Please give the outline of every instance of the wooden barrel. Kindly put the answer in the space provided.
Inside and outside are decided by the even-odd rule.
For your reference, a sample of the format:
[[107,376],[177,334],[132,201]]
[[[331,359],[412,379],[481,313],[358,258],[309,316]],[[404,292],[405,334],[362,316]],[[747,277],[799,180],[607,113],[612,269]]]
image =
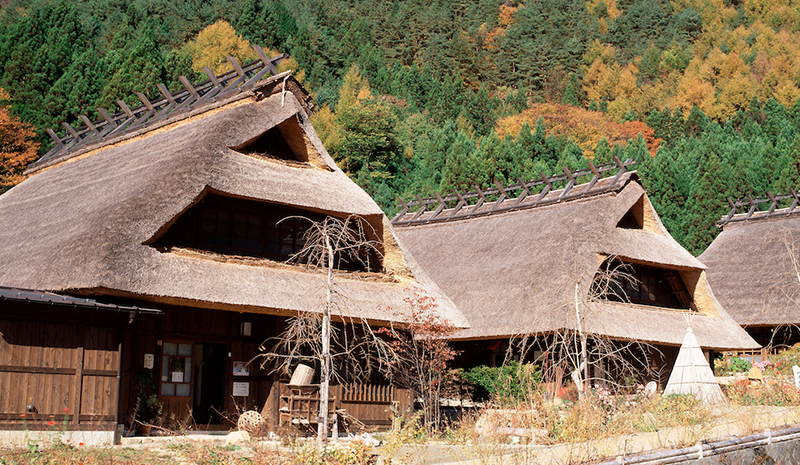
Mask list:
[[298,364],[294,371],[290,381],[289,385],[297,386],[304,385],[308,385],[312,383],[315,372],[314,368],[303,364]]

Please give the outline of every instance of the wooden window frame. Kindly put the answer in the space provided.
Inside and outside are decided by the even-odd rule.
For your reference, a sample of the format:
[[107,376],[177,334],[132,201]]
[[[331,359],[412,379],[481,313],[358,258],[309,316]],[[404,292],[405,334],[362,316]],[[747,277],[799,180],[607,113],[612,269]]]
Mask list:
[[[293,257],[304,248],[303,234],[311,227],[311,221],[316,222],[324,220],[325,214],[285,206],[252,200],[235,198],[216,194],[208,194],[196,204],[187,210],[154,245],[159,248],[167,250],[175,246],[213,252],[225,255],[247,256],[285,262]],[[364,269],[362,265],[350,259],[342,269],[348,271],[365,271],[382,272],[382,261],[377,254],[371,251],[369,261],[371,269]],[[237,217],[246,221],[243,237],[240,228],[237,236]],[[237,237],[246,239],[244,245],[237,243]],[[303,257],[297,257],[296,263],[304,263]],[[253,225],[250,229],[251,220]]]
[[606,260],[598,271],[598,275],[605,270],[617,269],[633,278],[635,282],[625,277],[621,277],[618,281],[615,289],[605,295],[594,296],[602,300],[621,302],[629,302],[634,304],[680,310],[696,310],[692,297],[679,272],[675,270],[613,260],[610,265]]

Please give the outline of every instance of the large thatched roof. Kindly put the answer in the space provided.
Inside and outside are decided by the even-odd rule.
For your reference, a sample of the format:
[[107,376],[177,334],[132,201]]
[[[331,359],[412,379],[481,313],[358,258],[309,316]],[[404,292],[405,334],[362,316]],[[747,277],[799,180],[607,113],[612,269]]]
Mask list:
[[[572,187],[573,200],[558,201],[562,191],[555,190],[540,199],[535,195],[503,201],[514,207],[502,213],[481,214],[457,220],[399,226],[398,222],[397,233],[427,271],[470,321],[471,328],[459,333],[458,338],[469,339],[502,337],[576,329],[575,293],[577,288],[583,329],[595,335],[676,346],[682,344],[687,326],[684,311],[589,298],[591,283],[602,262],[610,256],[627,262],[678,271],[693,298],[696,308],[691,324],[702,347],[716,349],[753,348],[758,346],[727,314],[714,297],[705,281],[704,266],[677,243],[663,227],[633,172],[627,172],[622,175]],[[627,229],[616,225],[637,204],[642,207],[644,229]],[[450,214],[439,212],[430,216],[448,218]]]
[[[32,167],[38,172],[0,197],[0,285],[89,296],[111,295],[136,299],[221,309],[288,314],[319,309],[324,296],[325,275],[298,265],[288,265],[266,259],[241,259],[182,250],[160,251],[147,243],[207,192],[289,206],[340,216],[357,213],[383,229],[386,271],[378,276],[341,272],[336,280],[338,293],[347,300],[342,313],[379,322],[397,319],[389,309],[402,313],[410,287],[418,287],[437,298],[442,315],[458,326],[467,325],[462,315],[397,242],[390,225],[377,204],[335,165],[311,127],[299,87],[290,79],[271,79],[231,93],[206,105],[70,152],[55,150],[48,163]],[[303,140],[318,159],[305,166],[240,153],[233,150],[286,120],[303,129]]]
[[743,326],[768,326],[800,324],[800,281],[798,273],[800,267],[800,215],[787,209],[778,209],[773,211],[756,213],[744,222],[748,214],[731,215],[730,220],[725,222],[724,229],[699,258],[708,266],[708,278],[718,298],[736,321]]

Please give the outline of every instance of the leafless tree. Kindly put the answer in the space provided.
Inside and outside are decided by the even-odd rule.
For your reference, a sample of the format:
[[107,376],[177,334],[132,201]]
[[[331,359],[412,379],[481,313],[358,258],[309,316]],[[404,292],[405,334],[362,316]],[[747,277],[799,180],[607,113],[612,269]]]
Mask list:
[[[329,436],[329,416],[330,386],[332,381],[342,381],[341,375],[346,371],[349,378],[362,379],[368,376],[372,370],[393,358],[392,347],[375,334],[367,322],[350,316],[350,307],[355,304],[337,291],[335,270],[345,263],[357,263],[369,269],[370,261],[381,253],[377,242],[370,239],[364,226],[369,224],[359,216],[352,215],[345,219],[329,216],[319,222],[303,218],[311,224],[303,237],[305,244],[302,250],[293,256],[290,261],[304,263],[310,267],[325,270],[327,278],[324,293],[324,299],[319,312],[303,312],[289,319],[286,330],[278,336],[276,341],[267,341],[260,348],[265,351],[264,362],[276,361],[276,368],[287,369],[298,361],[309,361],[320,365],[320,398],[317,437],[321,447]],[[334,313],[343,322],[338,328],[331,323]]]
[[634,341],[617,341],[589,333],[585,329],[586,320],[592,318],[591,303],[608,300],[630,302],[624,288],[639,284],[629,266],[609,256],[594,276],[588,294],[581,294],[582,284],[579,278],[574,279],[571,297],[562,299],[562,309],[568,316],[564,328],[545,334],[526,334],[511,338],[506,356],[524,360],[532,350],[539,354],[534,361],[542,365],[544,378],[560,384],[563,372],[569,373],[578,391],[581,400],[594,381],[621,386],[616,380],[627,377],[652,376],[649,360],[650,354],[658,351],[650,344]]

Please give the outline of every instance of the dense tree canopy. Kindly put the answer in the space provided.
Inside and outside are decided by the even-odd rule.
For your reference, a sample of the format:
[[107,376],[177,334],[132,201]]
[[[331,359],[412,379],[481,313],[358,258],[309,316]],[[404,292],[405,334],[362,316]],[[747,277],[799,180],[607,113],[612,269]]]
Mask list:
[[0,9],[0,86],[6,90],[0,111],[1,183],[14,184],[41,140],[40,153],[49,147],[43,131],[103,107],[115,111],[117,98],[135,104],[134,91],[154,94],[157,82],[176,88],[180,74],[198,80],[203,66],[224,72],[227,54],[244,61],[254,57],[248,43],[292,54],[280,69],[291,68],[315,97],[314,125],[338,164],[391,214],[397,195],[410,196],[517,179],[612,160],[614,156],[637,159],[639,172],[664,222],[676,238],[694,253],[700,253],[716,234],[715,220],[725,212],[726,198],[800,188],[800,16],[790,0],[756,0],[725,2],[714,0],[440,0],[350,1],[338,0],[15,0]]

